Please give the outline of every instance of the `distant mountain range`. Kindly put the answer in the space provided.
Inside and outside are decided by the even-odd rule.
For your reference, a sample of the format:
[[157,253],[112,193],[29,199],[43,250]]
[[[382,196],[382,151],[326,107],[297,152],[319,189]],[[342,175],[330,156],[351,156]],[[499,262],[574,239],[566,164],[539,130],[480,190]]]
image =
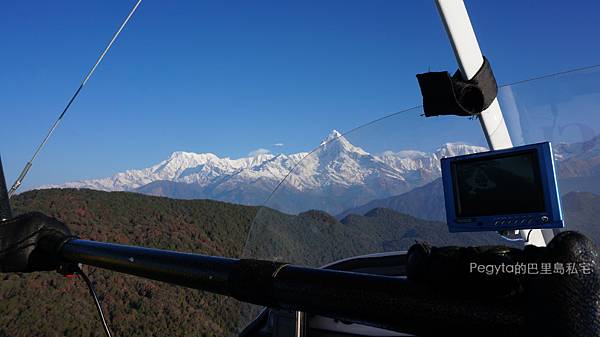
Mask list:
[[[446,217],[442,181],[441,177],[428,184],[414,189],[403,194],[386,198],[378,199],[373,200],[363,205],[345,211],[337,215],[336,218],[343,219],[349,215],[354,214],[363,215],[375,208],[385,208],[426,220],[441,221],[445,221]],[[600,215],[600,195],[586,191],[589,189],[577,189],[572,186],[567,186],[570,188],[560,189],[562,197],[562,204],[564,212],[570,212],[570,219],[582,218],[578,213],[580,208],[583,213],[585,207],[596,205],[584,213],[588,216],[584,219],[588,221],[593,218],[590,214],[595,214]],[[576,228],[583,227],[584,221],[577,221]],[[600,239],[600,227],[595,235]],[[582,177],[582,181],[588,180],[588,177]],[[567,181],[572,181],[572,178],[566,178]],[[572,224],[567,224],[570,228]],[[562,183],[561,187],[566,184]]]
[[[249,205],[265,205],[282,211],[296,214],[313,208],[342,216],[352,213],[363,214],[377,206],[391,208],[426,219],[441,220],[443,216],[441,187],[424,186],[440,178],[440,158],[485,151],[485,148],[461,143],[447,143],[432,152],[410,150],[388,151],[378,154],[372,154],[352,144],[335,129],[323,141],[317,150],[286,155],[263,154],[238,159],[222,158],[210,153],[175,152],[167,159],[149,168],[122,172],[107,178],[80,181],[41,188],[87,188],[106,191],[129,191],[152,195],[183,199],[211,199]],[[562,195],[575,190],[600,193],[600,137],[585,142],[570,144],[554,144],[554,150]],[[428,202],[417,202],[425,198]]]
[[184,199],[212,199],[250,205],[262,205],[280,182],[286,178],[275,195],[267,205],[286,212],[296,213],[312,209],[319,209],[335,214],[378,198],[383,198],[403,193],[432,181],[440,176],[440,159],[444,157],[484,151],[486,148],[459,143],[446,143],[434,152],[407,150],[397,152],[387,151],[380,154],[371,154],[352,144],[335,129],[323,141],[318,149],[311,153],[303,152],[289,155],[281,154],[277,155],[265,154],[239,159],[222,158],[210,153],[175,152],[166,160],[146,169],[125,171],[106,178],[73,182],[60,185],[45,186],[41,188],[87,188],[106,191],[130,191],[153,195]]
[[446,220],[442,179],[439,178],[430,183],[412,190],[403,194],[386,198],[376,199],[358,207],[344,211],[335,217],[342,219],[351,214],[356,214],[363,215],[375,208],[385,208],[389,209],[423,219],[429,220],[444,221]]

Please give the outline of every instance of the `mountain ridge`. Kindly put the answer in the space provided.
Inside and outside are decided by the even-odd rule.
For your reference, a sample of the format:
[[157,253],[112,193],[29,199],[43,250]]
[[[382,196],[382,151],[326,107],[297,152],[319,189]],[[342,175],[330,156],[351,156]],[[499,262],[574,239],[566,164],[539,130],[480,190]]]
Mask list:
[[[41,188],[88,188],[106,191],[130,191],[146,194],[188,199],[206,198],[250,205],[262,205],[276,187],[281,187],[274,199],[283,194],[288,200],[278,202],[285,205],[279,210],[297,213],[313,208],[322,208],[326,203],[324,210],[334,214],[365,203],[372,199],[388,197],[406,192],[415,187],[422,186],[440,176],[439,159],[443,157],[484,151],[486,148],[456,142],[444,144],[433,152],[406,150],[396,152],[388,151],[378,154],[372,154],[353,144],[334,129],[321,143],[319,147],[311,152],[302,152],[291,154],[263,154],[235,159],[227,157],[221,158],[211,153],[197,153],[181,151],[172,152],[169,158],[150,167],[138,170],[127,170],[105,178],[72,182],[59,185],[48,185]],[[345,202],[325,200],[334,197]]]

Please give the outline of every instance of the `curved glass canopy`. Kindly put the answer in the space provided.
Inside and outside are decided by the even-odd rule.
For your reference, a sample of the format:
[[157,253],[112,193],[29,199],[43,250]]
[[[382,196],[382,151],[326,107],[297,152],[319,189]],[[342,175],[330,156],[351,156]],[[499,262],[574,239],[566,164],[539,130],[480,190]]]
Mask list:
[[[405,250],[416,241],[427,241],[435,245],[505,243],[496,233],[470,234],[449,234],[446,227],[439,161],[442,157],[488,150],[477,118],[441,117],[425,118],[420,106],[373,121],[344,134],[334,131],[314,150],[299,157],[295,166],[277,186],[257,214],[248,237],[244,253],[246,257],[277,260],[317,267],[340,259],[366,254]],[[600,107],[600,68],[596,67],[500,87],[498,96],[513,143],[519,145],[548,141],[553,143],[557,162],[561,195],[586,192],[600,192]],[[570,210],[565,208],[569,228]]]
[[[316,267],[320,267],[338,260],[368,254],[406,250],[417,241],[426,241],[433,245],[483,245],[487,244],[522,245],[518,242],[508,242],[495,233],[471,233],[449,234],[445,222],[445,211],[440,169],[440,158],[488,150],[478,118],[444,117],[425,118],[420,106],[378,119],[344,134],[334,131],[315,149],[296,158],[295,166],[275,188],[255,217],[244,250],[244,257],[282,261]],[[566,227],[580,231],[600,243],[600,66],[503,86],[499,90],[498,97],[514,146],[549,141],[553,144]],[[244,310],[246,319],[251,317],[257,310]]]

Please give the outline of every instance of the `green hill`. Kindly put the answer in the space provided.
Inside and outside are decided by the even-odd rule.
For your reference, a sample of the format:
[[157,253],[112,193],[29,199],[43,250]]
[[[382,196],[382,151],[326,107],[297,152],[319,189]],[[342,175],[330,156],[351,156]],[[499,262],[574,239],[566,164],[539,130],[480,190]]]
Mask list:
[[351,214],[340,221],[325,212],[317,211],[308,211],[295,216],[288,215],[268,209],[261,209],[257,216],[247,249],[251,256],[266,259],[272,259],[317,267],[341,259],[353,256],[390,251],[399,251],[406,250],[417,241],[426,241],[434,245],[488,245],[509,244],[494,233],[449,233],[445,223],[420,219],[385,208],[376,208],[363,215]]

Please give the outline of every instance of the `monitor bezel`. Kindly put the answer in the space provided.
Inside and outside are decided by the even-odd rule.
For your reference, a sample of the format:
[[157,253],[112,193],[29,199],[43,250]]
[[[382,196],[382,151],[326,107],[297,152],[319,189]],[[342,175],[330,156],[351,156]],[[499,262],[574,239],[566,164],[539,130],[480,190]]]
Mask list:
[[[543,142],[494,151],[490,151],[441,159],[442,174],[446,211],[446,218],[448,226],[450,232],[498,231],[507,230],[563,228],[564,226],[553,157],[551,142]],[[489,215],[457,217],[457,198],[454,183],[454,175],[453,168],[454,164],[463,161],[469,161],[486,158],[494,158],[517,154],[521,152],[534,152],[538,162],[539,176],[542,187],[545,212],[539,212]],[[543,221],[543,217],[547,217],[547,221]]]

